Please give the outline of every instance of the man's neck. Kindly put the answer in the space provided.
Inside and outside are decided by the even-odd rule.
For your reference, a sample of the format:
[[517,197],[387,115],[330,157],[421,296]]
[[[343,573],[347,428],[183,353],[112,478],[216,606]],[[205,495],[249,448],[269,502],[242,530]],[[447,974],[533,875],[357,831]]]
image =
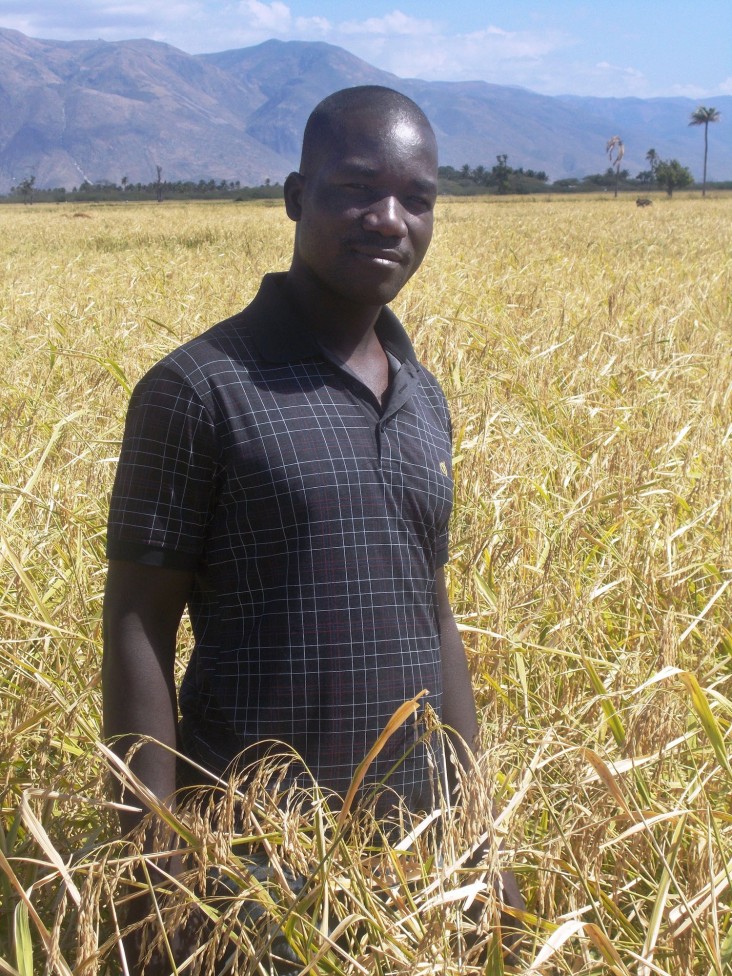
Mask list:
[[307,320],[308,326],[320,344],[342,361],[347,362],[354,358],[359,359],[367,358],[371,355],[384,355],[375,332],[375,326],[383,307],[353,303],[333,292],[308,275],[291,267],[286,279],[288,290]]
[[347,367],[367,386],[382,405],[389,383],[389,366],[387,357],[375,331],[375,325],[384,306],[366,306],[350,302],[326,288],[318,281],[291,269],[287,277],[287,284],[291,295],[307,319],[308,326],[324,350]]

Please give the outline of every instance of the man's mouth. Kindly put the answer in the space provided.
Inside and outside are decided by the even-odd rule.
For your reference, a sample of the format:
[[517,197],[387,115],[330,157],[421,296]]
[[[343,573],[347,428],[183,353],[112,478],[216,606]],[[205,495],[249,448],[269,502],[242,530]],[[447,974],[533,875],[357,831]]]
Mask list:
[[387,248],[376,245],[354,243],[351,246],[351,250],[360,257],[370,262],[387,266],[391,266],[404,264],[407,259],[407,255],[401,250],[394,248]]

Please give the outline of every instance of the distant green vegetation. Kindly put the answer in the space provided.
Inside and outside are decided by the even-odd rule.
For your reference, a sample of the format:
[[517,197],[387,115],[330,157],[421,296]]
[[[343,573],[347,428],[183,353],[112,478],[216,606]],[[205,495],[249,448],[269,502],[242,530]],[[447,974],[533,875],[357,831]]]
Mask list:
[[[583,177],[561,178],[550,183],[546,171],[510,167],[507,154],[499,154],[493,167],[465,164],[459,169],[449,165],[439,167],[438,194],[448,196],[519,195],[546,193],[595,193],[599,190],[615,190],[616,185],[620,192],[646,192],[663,189],[670,197],[674,189],[701,186],[694,182],[690,171],[676,160],[663,161],[658,158],[653,149],[647,156],[651,168],[631,177],[629,170],[610,166],[602,173],[589,174]],[[239,181],[209,179],[168,181],[160,179],[146,184],[129,182],[124,176],[119,184],[108,182],[91,183],[86,181],[70,190],[64,187],[38,189],[35,184],[35,177],[28,177],[0,198],[0,202],[33,203],[51,203],[134,202],[195,199],[200,200],[231,200],[235,202],[268,199],[282,199],[283,189],[280,183],[267,180],[259,186],[242,186]],[[732,190],[732,181],[705,184],[711,189]]]
[[[616,184],[620,192],[647,192],[651,190],[663,190],[670,196],[674,189],[696,186],[691,173],[676,160],[662,161],[651,151],[651,168],[632,177],[629,170],[610,166],[602,173],[589,174],[583,177],[562,178],[549,183],[546,172],[508,166],[506,155],[498,155],[496,165],[489,169],[481,165],[471,168],[468,163],[457,169],[451,166],[439,167],[439,194],[454,196],[473,196],[489,194],[510,195],[516,194],[597,192],[601,190],[615,190]],[[732,189],[732,181],[706,183],[712,189]]]
[[39,189],[35,185],[35,178],[31,177],[24,180],[6,195],[0,195],[0,200],[7,202],[21,202],[29,204],[36,202],[109,202],[118,201],[141,202],[151,200],[175,200],[190,199],[207,200],[228,199],[236,201],[264,199],[281,199],[283,190],[281,184],[266,180],[263,185],[252,187],[242,186],[238,180],[232,181],[211,179],[167,181],[160,179],[146,184],[129,182],[124,176],[119,184],[108,182],[84,182],[70,190],[64,187]]

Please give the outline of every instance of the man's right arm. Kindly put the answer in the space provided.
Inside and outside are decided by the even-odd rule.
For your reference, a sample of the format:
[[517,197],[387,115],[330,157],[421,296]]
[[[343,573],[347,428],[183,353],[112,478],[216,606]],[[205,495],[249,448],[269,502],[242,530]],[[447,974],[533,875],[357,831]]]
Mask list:
[[[123,759],[139,736],[150,736],[171,749],[177,748],[177,704],[174,671],[177,631],[192,584],[193,573],[110,559],[104,602],[104,653],[102,669],[105,737],[113,740],[113,748]],[[160,800],[167,801],[174,795],[176,784],[176,761],[173,753],[154,744],[146,744],[136,752],[131,764],[133,771]],[[122,813],[120,817],[123,834],[139,824],[143,814]]]

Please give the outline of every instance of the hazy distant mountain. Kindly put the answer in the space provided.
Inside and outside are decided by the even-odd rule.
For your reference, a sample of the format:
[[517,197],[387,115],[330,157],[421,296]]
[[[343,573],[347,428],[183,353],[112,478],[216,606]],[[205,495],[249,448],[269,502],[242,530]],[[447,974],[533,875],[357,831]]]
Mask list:
[[[647,167],[643,156],[652,146],[662,158],[676,157],[700,177],[703,149],[702,132],[686,125],[698,102],[679,98],[641,100],[542,96],[523,89],[482,83],[435,83],[395,77],[330,44],[269,41],[251,48],[193,57],[165,44],[144,40],[120,42],[86,41],[65,42],[31,39],[16,31],[0,29],[0,192],[33,173],[38,186],[78,186],[82,181],[151,182],[160,164],[164,179],[239,179],[244,185],[279,180],[296,166],[302,130],[309,111],[319,99],[337,88],[366,83],[387,84],[413,97],[425,110],[436,129],[442,163],[492,166],[498,153],[508,153],[509,165],[546,170],[552,179],[603,171],[609,164],[604,152],[606,141],[617,133],[625,142],[624,164],[633,174]],[[722,122],[710,128],[709,179],[732,179],[732,96],[704,99],[722,113]]]

